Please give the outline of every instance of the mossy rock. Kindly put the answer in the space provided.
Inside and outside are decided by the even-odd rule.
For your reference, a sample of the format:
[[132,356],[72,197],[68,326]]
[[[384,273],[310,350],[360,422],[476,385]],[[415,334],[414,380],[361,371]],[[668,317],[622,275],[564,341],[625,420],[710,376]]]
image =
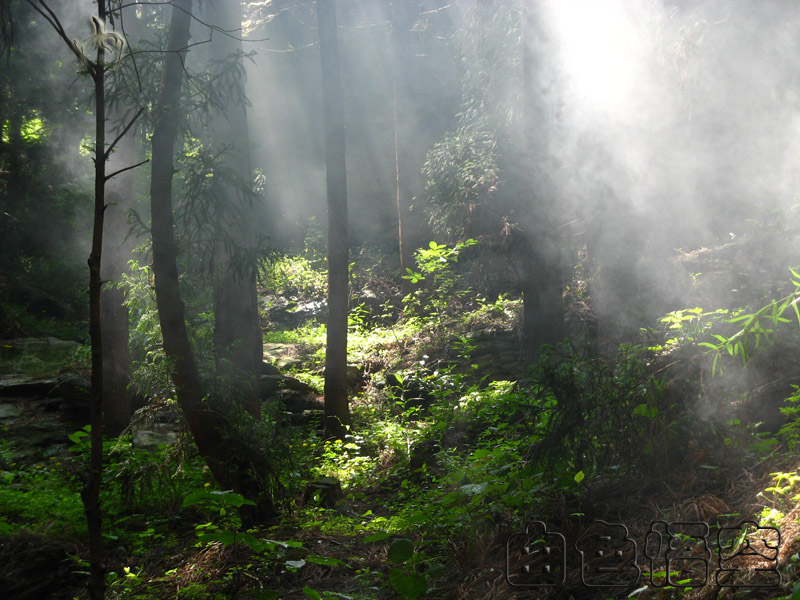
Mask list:
[[0,341],[0,374],[21,374],[31,376],[45,376],[58,374],[60,368],[72,361],[80,346],[78,342],[57,339],[52,337],[44,338],[23,338]]

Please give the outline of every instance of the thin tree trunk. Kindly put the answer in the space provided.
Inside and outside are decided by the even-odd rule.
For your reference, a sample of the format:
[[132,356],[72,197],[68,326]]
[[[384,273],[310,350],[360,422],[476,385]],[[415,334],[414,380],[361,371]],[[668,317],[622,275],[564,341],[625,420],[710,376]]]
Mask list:
[[[90,566],[89,595],[92,600],[103,600],[105,593],[106,564],[104,558],[102,536],[102,516],[100,500],[100,487],[102,482],[103,448],[103,353],[101,319],[101,265],[105,203],[106,159],[105,140],[105,54],[103,45],[98,43],[97,58],[92,74],[95,90],[96,135],[95,144],[95,193],[92,247],[88,261],[89,271],[91,362],[92,366],[91,383],[91,403],[90,414],[91,434],[90,469],[88,479],[82,491],[82,496],[85,508],[89,536]],[[101,23],[105,24],[106,13],[105,0],[98,0],[98,17]]]
[[[412,3],[392,4],[391,11],[393,58],[393,102],[396,188],[396,203],[398,219],[398,237],[401,268],[404,274],[406,268],[414,269],[414,246],[411,240],[411,207],[412,193],[410,184],[413,172],[410,149],[411,139],[410,125],[411,113],[408,96],[410,92],[408,83],[413,77],[408,72],[412,63],[410,30],[415,16],[408,7],[416,6]],[[410,280],[402,279],[404,292],[409,293],[412,287]]]
[[345,435],[350,424],[350,416],[346,375],[347,353],[347,322],[349,298],[348,255],[348,228],[344,115],[339,63],[335,6],[335,0],[318,0],[317,5],[322,73],[322,84],[325,124],[328,213],[328,311],[324,394],[325,398],[325,430],[328,435],[342,439]]
[[189,42],[192,0],[174,0],[168,43],[158,97],[152,143],[151,207],[153,258],[156,298],[166,355],[172,366],[172,379],[176,389],[178,401],[199,451],[206,461],[214,477],[223,487],[232,489],[252,499],[257,499],[259,516],[267,519],[277,514],[271,497],[263,485],[264,480],[274,480],[267,463],[239,439],[227,413],[219,410],[213,397],[207,398],[190,342],[184,318],[184,305],[180,294],[172,206],[172,180],[174,172],[173,152],[181,119],[180,94],[183,75],[182,61]]

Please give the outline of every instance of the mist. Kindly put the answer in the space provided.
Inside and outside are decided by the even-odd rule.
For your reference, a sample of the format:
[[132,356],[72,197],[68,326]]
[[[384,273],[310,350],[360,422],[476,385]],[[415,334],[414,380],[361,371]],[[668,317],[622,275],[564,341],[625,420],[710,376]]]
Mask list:
[[[567,209],[559,217],[580,243],[589,243],[603,269],[631,271],[653,307],[644,311],[651,318],[685,304],[674,262],[678,250],[686,253],[743,239],[754,226],[790,214],[797,202],[798,152],[797,132],[800,85],[791,57],[798,55],[799,8],[776,2],[544,2],[527,7],[536,13],[537,34],[525,37],[536,62],[541,122],[536,128],[547,136],[537,156],[537,188]],[[268,229],[279,247],[311,217],[324,224],[324,178],[318,61],[313,6],[279,5],[272,18],[249,33],[257,52],[255,62],[248,67],[248,91],[253,104],[249,116],[256,165],[266,177]],[[351,2],[340,6],[340,37],[346,105],[351,226],[354,239],[390,246],[396,214],[394,202],[395,172],[390,7],[370,2]],[[488,18],[489,10],[522,10],[514,7],[467,2],[419,3],[414,29],[414,63],[401,66],[415,74],[413,89],[405,90],[417,121],[403,124],[413,132],[415,164],[421,168],[427,150],[456,125],[462,104],[463,50],[471,19]],[[522,75],[505,72],[491,92],[493,98],[514,98],[522,94]],[[425,220],[424,181],[420,175],[414,185],[414,208],[422,225]],[[781,247],[783,266],[793,265],[794,242]],[[490,119],[496,123],[509,122],[501,101]],[[604,311],[615,311],[619,300],[610,290]],[[742,265],[743,272],[756,276],[755,265]],[[706,300],[723,304],[731,299],[716,297]]]
[[[787,551],[797,539],[799,422],[800,160],[800,4],[776,0],[305,0],[126,2],[106,25],[129,42],[119,62],[86,52],[97,1],[49,0],[72,46],[25,0],[0,0],[0,17],[14,17],[15,38],[0,26],[0,232],[0,424],[7,437],[0,446],[1,535],[13,560],[0,585],[80,595],[88,551],[91,597],[191,597],[387,597],[513,597],[516,585],[547,587],[541,598],[576,593],[577,587],[630,586],[630,596],[663,597],[664,587],[709,585],[710,548],[719,549],[716,584],[751,583],[763,571],[788,594],[793,568],[778,570],[778,549],[761,538],[774,569],[725,570],[726,549],[705,539],[741,518],[735,543],[756,541],[755,522],[785,527]],[[579,550],[591,526],[624,523],[645,548]],[[105,155],[94,101],[97,81],[105,81]],[[673,565],[667,551],[678,535],[690,563]],[[551,555],[547,536],[559,529],[570,543]],[[649,560],[649,569],[620,569],[611,559]],[[59,348],[48,360],[20,358],[28,349]],[[62,566],[40,587],[42,560]],[[686,525],[704,525],[702,537],[682,535]]]
[[[600,218],[599,246],[620,246],[638,253],[637,275],[662,298],[676,292],[659,286],[665,257],[678,249],[688,252],[740,240],[756,225],[784,216],[787,228],[797,203],[798,156],[797,151],[798,81],[792,59],[798,52],[798,10],[784,3],[717,2],[685,3],[564,2],[543,4],[543,26],[550,34],[552,62],[561,83],[562,100],[558,134],[552,142],[552,152],[562,169],[551,176],[579,219]],[[796,263],[796,242],[792,238],[781,248],[783,268]],[[757,265],[741,265],[742,272],[757,277]],[[681,305],[681,297],[672,297],[673,310]],[[711,302],[725,303],[729,299],[709,298]]]

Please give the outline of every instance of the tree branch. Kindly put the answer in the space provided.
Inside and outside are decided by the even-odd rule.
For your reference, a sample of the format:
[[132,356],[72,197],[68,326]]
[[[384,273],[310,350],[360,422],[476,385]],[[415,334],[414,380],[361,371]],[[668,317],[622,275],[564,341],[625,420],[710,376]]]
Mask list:
[[134,2],[125,4],[121,4],[116,8],[119,10],[131,6],[151,5],[158,6],[168,5],[187,13],[191,19],[213,31],[217,31],[222,34],[235,40],[245,42],[258,42],[269,41],[269,38],[251,40],[233,35],[232,32],[242,31],[242,27],[228,30],[222,28],[211,24],[204,21],[189,11],[186,11],[183,7],[175,5],[172,0],[165,0],[161,1],[155,0]]
[[123,130],[113,141],[105,152],[104,155],[104,159],[107,160],[112,152],[114,148],[117,144],[126,134],[138,118],[143,112],[145,108],[141,108],[131,120],[128,124]]
[[33,0],[26,0],[28,4],[44,18],[49,23],[79,60],[80,63],[86,67],[92,77],[96,80],[96,71],[91,63],[77,46],[75,42],[68,37],[59,19],[52,9],[48,6],[44,0],[37,0],[41,7]]
[[149,162],[149,158],[135,164],[118,170],[110,174],[105,177],[105,182],[116,176],[124,172],[138,167]]

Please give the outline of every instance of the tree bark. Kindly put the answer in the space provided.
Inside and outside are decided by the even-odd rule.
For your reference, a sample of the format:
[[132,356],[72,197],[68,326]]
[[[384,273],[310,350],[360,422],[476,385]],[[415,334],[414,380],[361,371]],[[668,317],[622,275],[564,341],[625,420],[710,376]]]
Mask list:
[[[95,186],[94,217],[91,252],[88,260],[89,278],[91,361],[91,401],[90,410],[91,442],[89,475],[82,491],[89,535],[90,567],[89,592],[91,600],[103,600],[105,593],[106,564],[103,551],[102,530],[102,514],[100,500],[100,488],[102,481],[103,457],[103,418],[104,380],[101,317],[101,266],[105,205],[106,159],[105,138],[105,54],[103,45],[99,43],[94,68],[90,69],[95,89],[95,117],[96,123],[95,146]],[[106,16],[105,0],[99,0],[98,5],[98,17],[104,25]]]
[[521,184],[520,191],[522,224],[521,239],[517,245],[521,262],[523,304],[522,351],[527,360],[538,360],[543,345],[554,345],[564,339],[563,282],[561,243],[557,218],[558,206],[553,200],[553,192],[535,181],[530,168],[542,173],[541,162],[547,153],[541,144],[546,144],[545,117],[538,104],[539,93],[534,84],[536,66],[531,49],[531,42],[536,33],[535,8],[532,4],[525,9],[522,38],[523,102],[521,131],[523,135],[517,154],[516,176]]
[[172,367],[171,376],[177,392],[177,399],[199,451],[206,461],[213,475],[223,488],[228,488],[257,501],[259,517],[268,518],[277,514],[272,498],[265,487],[274,477],[269,470],[269,465],[250,447],[239,438],[229,412],[221,410],[213,397],[207,397],[189,338],[184,318],[184,305],[180,294],[172,206],[173,154],[181,118],[180,94],[183,75],[183,61],[189,42],[192,0],[174,0],[172,17],[157,104],[152,142],[151,211],[154,273],[156,298],[166,355]]
[[[218,376],[223,388],[229,388],[231,394],[241,401],[244,409],[256,419],[260,416],[259,380],[263,353],[263,345],[258,310],[255,257],[255,213],[251,198],[246,197],[251,183],[250,154],[243,76],[236,76],[233,89],[223,91],[223,101],[212,123],[212,144],[217,155],[222,155],[224,163],[239,180],[239,187],[232,184],[226,185],[226,197],[220,199],[221,217],[230,239],[221,245],[219,267],[216,277],[214,294],[215,312],[215,343],[217,351]],[[210,72],[218,75],[236,60],[241,60],[242,41],[229,36],[217,34],[213,36],[210,48]],[[242,23],[242,11],[240,2],[217,2],[207,6],[205,20],[238,36]]]
[[335,0],[318,0],[317,7],[322,73],[322,85],[325,127],[328,215],[328,310],[325,379],[324,387],[325,403],[325,430],[328,435],[342,439],[346,435],[350,420],[346,374],[347,352],[347,322],[349,298],[348,229],[345,138],[344,115],[338,51]]

